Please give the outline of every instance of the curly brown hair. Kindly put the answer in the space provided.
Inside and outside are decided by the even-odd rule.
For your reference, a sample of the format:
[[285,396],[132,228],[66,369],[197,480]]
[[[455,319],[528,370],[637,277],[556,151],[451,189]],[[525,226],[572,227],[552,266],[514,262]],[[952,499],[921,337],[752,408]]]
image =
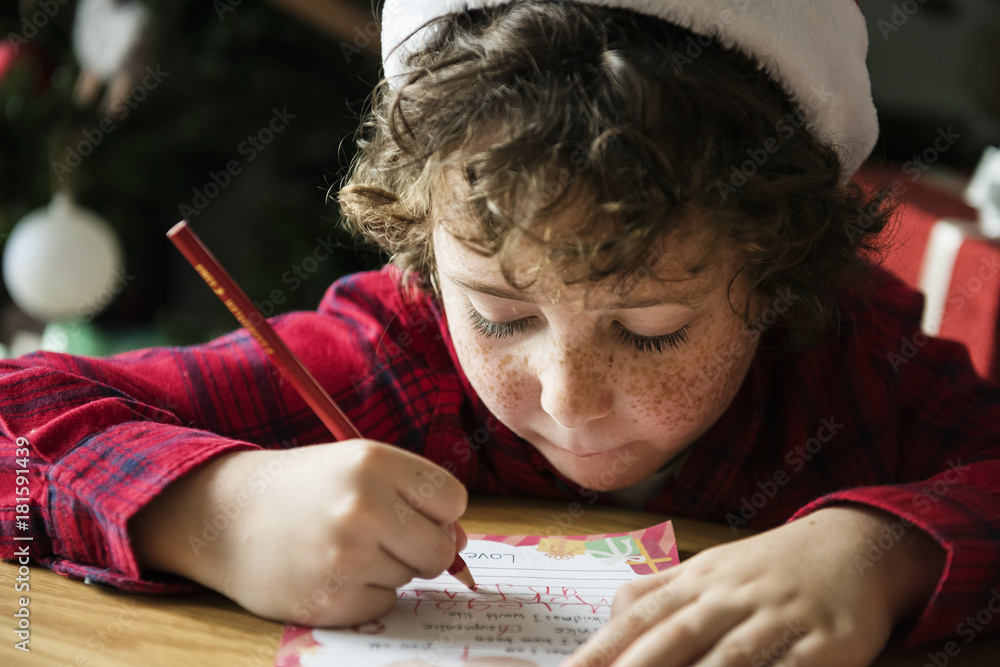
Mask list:
[[[735,309],[750,323],[755,303],[768,302],[783,290],[799,297],[784,316],[790,348],[813,344],[839,317],[838,295],[849,277],[863,275],[878,249],[879,235],[890,219],[891,206],[844,179],[837,150],[813,137],[801,112],[777,83],[746,56],[680,27],[625,10],[557,1],[513,2],[500,7],[459,13],[434,20],[432,46],[409,57],[406,81],[378,84],[372,110],[362,129],[359,155],[338,198],[348,227],[391,254],[393,263],[434,283],[432,200],[446,168],[459,168],[470,184],[467,209],[481,224],[481,233],[463,238],[468,247],[486,256],[497,256],[512,285],[511,260],[520,239],[542,242],[566,282],[615,280],[620,285],[649,273],[652,252],[670,233],[697,227],[716,243],[729,242],[737,247],[752,295]],[[552,221],[570,205],[579,211],[581,202],[591,214],[568,234],[553,234]]]

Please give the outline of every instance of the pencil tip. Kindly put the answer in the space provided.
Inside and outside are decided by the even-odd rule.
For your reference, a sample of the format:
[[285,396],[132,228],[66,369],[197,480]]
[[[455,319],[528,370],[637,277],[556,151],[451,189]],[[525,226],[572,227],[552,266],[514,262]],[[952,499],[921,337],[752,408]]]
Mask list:
[[471,573],[467,567],[466,567],[455,573],[452,575],[472,591],[476,591],[477,585]]

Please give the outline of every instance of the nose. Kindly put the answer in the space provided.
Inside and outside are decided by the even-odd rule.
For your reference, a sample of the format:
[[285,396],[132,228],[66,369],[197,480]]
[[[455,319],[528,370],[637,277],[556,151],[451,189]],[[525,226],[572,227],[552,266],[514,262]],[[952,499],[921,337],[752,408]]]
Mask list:
[[606,355],[599,354],[598,350],[564,347],[557,351],[550,350],[545,359],[540,359],[541,403],[542,409],[563,427],[572,429],[579,428],[591,421],[608,415],[612,410],[614,397]]

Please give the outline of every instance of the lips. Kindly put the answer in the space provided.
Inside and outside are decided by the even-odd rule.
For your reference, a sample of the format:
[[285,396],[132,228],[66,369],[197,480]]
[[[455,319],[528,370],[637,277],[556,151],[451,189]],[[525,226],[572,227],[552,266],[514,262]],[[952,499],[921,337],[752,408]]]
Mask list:
[[557,445],[547,441],[546,444],[550,447],[560,451],[560,452],[577,458],[584,459],[596,457],[613,453],[618,451],[627,446],[629,443],[607,447],[609,446],[595,447],[588,447],[576,445],[565,447]]
[[635,441],[630,441],[609,447],[605,444],[597,444],[605,442],[593,437],[589,438],[594,444],[581,444],[579,438],[572,440],[568,445],[559,444],[535,431],[528,431],[523,437],[540,450],[555,450],[562,454],[581,459],[593,458],[615,452],[635,443]]

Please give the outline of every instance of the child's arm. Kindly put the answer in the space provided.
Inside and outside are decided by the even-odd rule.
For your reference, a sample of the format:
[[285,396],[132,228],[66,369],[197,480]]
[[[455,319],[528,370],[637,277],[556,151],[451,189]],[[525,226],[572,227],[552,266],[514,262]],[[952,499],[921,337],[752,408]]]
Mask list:
[[[458,548],[464,548],[464,535],[456,535],[453,524],[464,512],[467,498],[464,487],[443,469],[423,458],[395,447],[369,441],[355,440],[278,452],[242,452],[218,458],[176,481],[137,514],[129,524],[137,559],[143,567],[181,575],[225,594],[251,612],[274,620],[321,626],[357,624],[383,614],[395,605],[397,588],[416,576],[434,578],[450,565]],[[251,495],[246,485],[249,479],[260,480],[260,489]]]
[[[1000,581],[1000,529],[1000,401],[1000,384],[977,377],[965,348],[954,342],[926,337],[920,330],[922,299],[896,281],[887,279],[877,286],[876,307],[880,315],[864,326],[882,329],[870,338],[872,361],[882,364],[882,374],[889,379],[885,392],[869,394],[887,405],[895,418],[896,451],[885,452],[883,460],[895,479],[890,483],[843,489],[828,494],[800,509],[793,518],[800,518],[827,506],[846,503],[863,504],[893,516],[889,535],[879,537],[889,548],[868,545],[855,559],[859,569],[867,571],[881,554],[895,549],[900,532],[905,535],[921,532],[932,537],[946,553],[946,562],[935,590],[904,636],[908,647],[959,634],[962,644],[981,632],[997,631],[1000,622],[977,629],[966,622],[989,605]],[[844,466],[858,465],[849,459]]]
[[[118,372],[119,359],[86,359],[53,354],[36,355],[0,362],[0,449],[4,454],[27,453],[17,458],[30,496],[27,506],[15,511],[13,479],[7,479],[14,471],[9,465],[0,470],[0,516],[3,520],[0,555],[10,557],[19,544],[12,538],[30,533],[32,558],[61,573],[137,591],[191,590],[191,584],[174,579],[142,579],[126,535],[126,521],[166,485],[215,456],[258,447],[233,437],[188,426],[194,407],[192,401],[180,402],[178,388],[186,385],[162,371],[165,362],[211,357],[204,349],[148,351],[142,353],[145,358],[126,365],[136,376]],[[137,379],[162,386],[162,400],[136,386]],[[15,523],[15,514],[28,517],[20,524]]]
[[[171,484],[211,461],[239,452],[266,449],[285,451],[305,444],[329,441],[330,434],[244,331],[192,348],[161,348],[101,359],[45,354],[0,362],[0,453],[28,467],[0,469],[0,556],[12,558],[18,545],[13,536],[33,536],[31,556],[56,571],[133,590],[152,591],[191,590],[191,582],[142,571],[133,554],[127,526],[130,519]],[[395,281],[382,272],[344,281],[327,296],[321,313],[298,313],[281,318],[276,328],[367,436],[419,451],[437,398],[435,382],[412,382],[411,372],[429,376],[425,339],[437,331],[433,323],[410,327],[407,339],[395,325],[407,316],[393,300]],[[28,470],[29,507],[14,497],[18,470]],[[245,480],[244,490],[253,498],[261,491],[266,475]],[[14,515],[28,516],[24,531]],[[391,356],[382,348],[393,345]]]

